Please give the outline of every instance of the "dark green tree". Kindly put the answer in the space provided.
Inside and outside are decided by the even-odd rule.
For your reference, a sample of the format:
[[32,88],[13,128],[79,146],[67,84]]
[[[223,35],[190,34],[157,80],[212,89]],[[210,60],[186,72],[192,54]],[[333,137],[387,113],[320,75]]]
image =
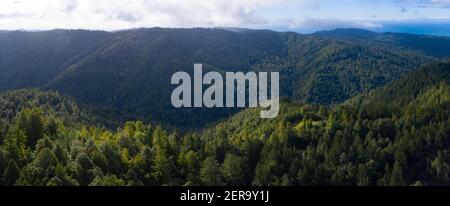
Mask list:
[[200,178],[204,185],[211,186],[219,186],[223,185],[222,177],[221,175],[220,166],[216,159],[213,157],[208,157],[202,162],[200,170]]
[[10,160],[7,167],[4,172],[3,175],[3,184],[7,186],[10,186],[15,185],[16,181],[19,179],[20,175],[20,170],[17,164],[14,160]]

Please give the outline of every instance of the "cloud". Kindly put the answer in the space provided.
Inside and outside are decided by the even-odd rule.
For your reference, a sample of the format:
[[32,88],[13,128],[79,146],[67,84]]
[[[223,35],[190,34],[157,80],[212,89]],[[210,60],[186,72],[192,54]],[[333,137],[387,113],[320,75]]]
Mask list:
[[[437,8],[450,8],[450,0],[322,0],[94,0],[2,0],[0,7],[0,29],[38,29],[73,28],[112,30],[142,27],[214,27],[218,26],[260,28],[288,27],[295,28],[301,27],[318,28],[352,27],[365,28],[376,28],[382,26],[371,16],[378,16],[386,18],[404,18],[417,17],[410,12],[421,10],[418,7]],[[397,14],[385,13],[384,9],[372,9],[380,2],[388,2],[386,8],[391,7],[395,8],[402,7],[403,12],[399,10]],[[442,16],[447,14],[440,12],[432,15]],[[425,14],[421,14],[426,17],[432,17]]]
[[351,28],[374,29],[378,29],[383,27],[383,24],[375,21],[365,20],[350,20],[330,19],[305,18],[303,19],[291,19],[286,21],[289,22],[289,27],[293,29],[299,29],[307,31],[310,30],[314,31],[315,30],[333,29],[338,28]]
[[209,26],[249,26],[253,25],[264,24],[268,22],[268,18],[257,14],[260,9],[269,8],[274,5],[278,5],[286,3],[295,3],[300,4],[304,2],[310,2],[311,0],[212,0],[205,1],[201,0],[98,0],[94,1],[90,0],[2,0],[0,11],[0,28],[11,27],[20,25],[24,27],[44,26],[66,28],[78,27],[87,28],[117,29],[125,27],[146,27],[155,26],[178,27]]

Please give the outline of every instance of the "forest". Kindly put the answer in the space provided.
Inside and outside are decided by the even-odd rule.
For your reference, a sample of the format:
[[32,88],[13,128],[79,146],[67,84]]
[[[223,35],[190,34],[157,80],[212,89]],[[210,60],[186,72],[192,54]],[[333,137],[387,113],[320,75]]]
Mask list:
[[181,185],[185,186],[202,185],[270,185],[285,186],[308,185],[415,185],[448,185],[450,181],[450,63],[435,63],[423,68],[370,93],[358,96],[342,104],[331,106],[292,103],[286,100],[281,104],[280,116],[275,119],[260,119],[258,109],[247,109],[219,123],[195,132],[186,132],[140,121],[128,121],[116,129],[108,129],[100,118],[93,120],[89,109],[83,109],[70,99],[62,96],[56,92],[44,92],[34,89],[26,89],[7,92],[1,95],[1,133],[0,163],[1,185],[92,186]]
[[[154,28],[115,32],[72,30],[55,30],[42,32],[0,31],[0,136],[0,185],[5,186],[315,186],[319,185],[360,186],[421,186],[450,185],[450,58],[450,38],[373,32],[361,30],[338,30],[305,35],[289,32],[276,32],[264,30],[231,31],[224,29],[171,29]],[[273,119],[260,119],[261,108],[216,109],[202,108],[177,109],[170,104],[170,74],[203,62],[205,72],[280,72],[280,115]]]
[[[290,32],[277,32],[265,30],[248,30],[237,32],[220,29],[197,28],[193,29],[179,29],[152,28],[117,32],[109,32],[78,30],[55,30],[40,32],[29,32],[13,31],[0,34],[0,91],[27,88],[36,88],[46,91],[56,91],[65,96],[70,96],[83,103],[116,110],[125,119],[134,119],[181,128],[198,130],[209,124],[231,116],[240,110],[229,110],[220,108],[199,110],[174,108],[170,101],[170,95],[177,85],[171,85],[171,76],[177,72],[186,72],[193,76],[193,64],[202,63],[204,72],[216,71],[220,73],[231,72],[280,72],[280,96],[286,97],[294,102],[329,105],[341,103],[361,93],[368,92],[432,62],[445,60],[445,56],[450,56],[450,38],[441,37],[427,38],[419,35],[408,37],[410,42],[424,42],[415,46],[405,46],[403,34],[379,34],[383,39],[370,40],[348,39],[324,37],[319,34],[306,35]],[[438,45],[431,53],[428,45]],[[392,36],[398,37],[388,41],[384,39]]]

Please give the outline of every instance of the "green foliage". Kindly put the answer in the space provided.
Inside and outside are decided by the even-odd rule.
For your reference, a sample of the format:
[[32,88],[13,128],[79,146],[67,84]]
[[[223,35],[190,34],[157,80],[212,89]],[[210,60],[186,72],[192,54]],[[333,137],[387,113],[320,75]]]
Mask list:
[[26,158],[26,142],[27,140],[25,134],[22,130],[18,128],[13,126],[14,127],[10,127],[3,141],[3,146],[5,150],[7,153],[8,158],[14,160],[18,162],[20,162]]
[[[99,119],[90,121],[91,125],[101,123],[115,128],[124,124],[124,120],[137,119],[189,129],[199,129],[211,122],[223,119],[237,112],[239,110],[217,109],[176,109],[172,107],[169,96],[174,86],[169,85],[172,74],[178,71],[192,72],[193,63],[204,63],[206,71],[279,71],[281,76],[281,94],[295,101],[324,104],[338,104],[362,92],[367,92],[401,76],[421,66],[447,54],[450,47],[448,38],[440,37],[393,35],[381,35],[387,38],[371,40],[367,36],[360,41],[349,40],[321,35],[303,35],[290,32],[284,33],[261,30],[248,30],[237,32],[220,29],[174,29],[152,28],[109,33],[93,31],[71,31],[61,30],[41,32],[7,32],[0,34],[0,55],[2,59],[0,66],[0,91],[30,87],[56,91],[75,98],[81,102],[97,105],[93,116]],[[14,111],[0,110],[13,119]],[[391,41],[389,36],[400,36]],[[52,98],[50,104],[59,101]],[[374,44],[381,41],[386,44]],[[78,115],[82,112],[72,112]],[[64,109],[64,105],[57,109]]]
[[[182,125],[194,124],[200,128],[206,122],[224,117],[230,113],[213,113],[209,116],[201,116],[205,113],[179,112],[162,106],[160,94],[147,94],[141,91],[156,91],[164,79],[147,79],[153,85],[148,85],[134,79],[158,75],[137,65],[146,65],[132,55],[121,58],[121,55],[143,51],[153,54],[157,60],[153,69],[165,64],[169,56],[196,51],[197,57],[188,60],[210,61],[208,67],[228,70],[250,66],[257,71],[283,69],[283,93],[295,100],[325,103],[337,103],[363,91],[368,91],[404,74],[417,65],[427,62],[429,58],[412,53],[408,50],[394,51],[353,44],[332,39],[263,31],[256,31],[240,34],[219,30],[191,30],[180,37],[179,30],[154,29],[134,32],[118,32],[118,41],[100,50],[102,55],[94,54],[74,65],[57,79],[49,84],[90,103],[100,103],[100,106],[80,104],[55,92],[41,92],[35,89],[23,89],[0,94],[0,185],[79,186],[168,185],[277,185],[450,185],[450,84],[448,63],[431,64],[383,87],[350,100],[344,104],[332,106],[300,104],[282,100],[280,115],[274,119],[261,119],[259,108],[247,109],[217,123],[192,132],[165,127],[147,120],[151,119],[165,123],[170,122]],[[172,41],[183,42],[181,52],[178,47],[163,53],[165,44]],[[234,61],[230,61],[222,55],[233,55],[237,48],[240,52]],[[132,117],[116,111],[117,107],[137,115]],[[89,77],[86,85],[80,85],[78,81]],[[187,66],[176,62],[168,66]],[[130,70],[117,72],[119,66]],[[126,119],[143,119],[122,123]],[[115,93],[102,95],[103,90]],[[144,42],[147,44],[130,44],[130,42]],[[134,77],[122,80],[123,75]],[[160,37],[158,44],[152,37]],[[211,50],[213,44],[217,50]]]
[[10,160],[7,167],[4,172],[3,174],[3,178],[2,179],[3,185],[10,186],[16,185],[15,184],[17,180],[20,176],[20,170],[18,166],[14,160]]
[[27,146],[33,148],[39,139],[43,138],[44,134],[44,125],[41,115],[42,117],[42,111],[37,108],[33,108],[31,109],[26,109],[19,113],[17,118],[16,123],[17,128],[25,132],[25,134],[27,141]]
[[125,185],[125,181],[118,178],[114,175],[109,175],[101,177],[97,177],[88,185],[91,186],[123,186]]
[[220,166],[218,162],[212,157],[208,157],[202,162],[200,170],[200,178],[203,184],[208,185],[214,185],[219,186],[223,184],[222,177],[220,170]]
[[[385,110],[369,110],[371,103],[356,108],[344,105],[328,108],[320,106],[302,105],[283,102],[279,118],[273,119],[259,119],[259,109],[248,109],[227,120],[196,133],[181,134],[138,121],[127,123],[116,131],[90,126],[58,126],[51,138],[46,132],[33,147],[26,147],[27,137],[20,127],[28,128],[29,121],[17,121],[23,117],[19,115],[10,123],[0,150],[0,162],[8,162],[8,165],[0,165],[3,174],[2,185],[44,185],[51,186],[74,185],[255,185],[444,185],[449,183],[449,144],[450,86],[443,81],[417,94],[405,107],[396,107],[397,101],[384,102]],[[43,129],[52,121],[61,122],[65,120],[42,114]],[[18,114],[26,114],[29,108]]]
[[446,57],[450,56],[450,38],[446,37],[439,37],[427,35],[420,35],[401,33],[378,33],[365,30],[357,29],[336,29],[336,30],[316,32],[314,35],[337,38],[341,39],[360,43],[380,47],[394,47],[414,51],[420,53],[437,57]]
[[222,165],[221,171],[223,176],[226,183],[232,186],[237,186],[244,185],[248,184],[247,179],[248,169],[247,162],[242,157],[228,153],[225,157],[225,159]]

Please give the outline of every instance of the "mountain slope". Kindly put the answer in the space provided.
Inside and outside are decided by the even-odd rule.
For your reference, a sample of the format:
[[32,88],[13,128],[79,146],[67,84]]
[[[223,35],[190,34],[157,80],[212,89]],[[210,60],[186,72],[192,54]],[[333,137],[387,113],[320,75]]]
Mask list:
[[115,129],[118,126],[123,123],[124,119],[128,117],[125,115],[121,115],[120,111],[116,111],[109,108],[98,107],[82,104],[71,98],[66,97],[54,91],[42,91],[35,89],[20,89],[0,93],[0,120],[5,125],[11,124],[21,111],[28,109],[39,108],[44,116],[54,117],[62,121],[67,126],[72,127],[76,125],[88,125]]
[[387,49],[375,47],[370,47],[355,43],[347,42],[333,39],[312,37],[289,43],[293,47],[289,61],[294,61],[294,65],[290,66],[295,68],[293,74],[287,73],[295,78],[292,82],[292,99],[307,103],[330,104],[334,104],[342,102],[362,92],[366,92],[385,84],[390,81],[395,80],[423,64],[431,61],[431,59],[411,52],[394,49]]
[[89,103],[98,103],[111,105],[134,114],[142,118],[155,120],[176,125],[202,125],[228,115],[231,111],[224,109],[218,109],[213,112],[196,109],[174,109],[170,103],[170,93],[174,87],[169,84],[171,75],[178,71],[186,71],[192,73],[194,63],[204,63],[209,69],[223,71],[279,71],[281,75],[281,93],[296,101],[327,104],[339,103],[363,91],[368,91],[396,78],[425,63],[432,60],[428,57],[401,51],[377,49],[325,38],[309,37],[292,33],[280,33],[268,31],[243,31],[239,33],[214,29],[191,29],[183,30],[161,29],[151,29],[120,33],[105,46],[73,66],[49,84],[50,88],[75,97]]
[[237,110],[219,109],[174,109],[170,102],[170,95],[175,86],[170,85],[170,76],[177,71],[186,71],[192,73],[194,63],[204,63],[205,70],[230,71],[279,71],[281,75],[281,94],[298,102],[325,104],[334,104],[342,102],[362,92],[367,92],[401,76],[426,63],[434,61],[435,57],[393,47],[379,47],[327,37],[308,36],[295,33],[283,33],[261,30],[241,30],[237,32],[220,29],[171,29],[153,28],[122,31],[113,33],[81,31],[54,31],[34,33],[19,33],[24,39],[14,39],[12,35],[0,36],[0,41],[6,42],[16,49],[2,57],[0,65],[0,90],[28,87],[55,90],[85,103],[109,107],[122,111],[132,117],[176,126],[199,127],[230,115]]
[[[194,63],[200,62],[210,67],[225,71],[246,71],[252,63],[270,56],[282,54],[283,42],[282,37],[279,33],[261,31],[244,35],[222,30],[198,29],[179,30],[175,29],[160,29],[154,29],[120,32],[104,47],[99,48],[96,52],[71,67],[59,77],[52,81],[48,88],[55,89],[89,103],[95,103],[108,104],[137,115],[143,118],[179,125],[200,125],[230,113],[224,109],[218,109],[213,113],[200,111],[199,115],[193,116],[199,110],[187,109],[175,110],[171,105],[170,100],[171,90],[176,87],[169,84],[171,75],[178,71],[187,71],[192,74]],[[83,84],[79,84],[82,80]]]
[[82,58],[93,49],[104,42],[110,35],[110,33],[104,32],[77,30],[54,30],[42,32],[32,32],[12,31],[0,33],[0,71],[0,90],[12,89],[28,87],[39,87],[47,83],[53,79],[65,69],[72,64]]
[[[0,111],[22,111],[11,120],[0,121],[0,128],[7,122],[9,128],[0,129],[0,174],[0,185],[56,185],[60,186],[89,185],[204,185],[216,186],[229,185],[281,186],[316,185],[450,185],[450,173],[447,169],[450,156],[450,123],[450,85],[443,80],[448,79],[448,64],[434,64],[380,89],[391,88],[393,93],[409,96],[403,107],[393,107],[387,111],[374,109],[368,114],[370,104],[353,107],[344,104],[331,107],[294,104],[282,101],[280,117],[273,119],[260,119],[258,109],[247,109],[220,123],[206,128],[200,132],[181,134],[177,132],[170,133],[155,125],[145,124],[141,121],[128,122],[116,130],[107,130],[76,118],[82,111],[68,100],[55,93],[44,93],[34,90],[22,90],[0,94]],[[50,122],[67,118],[74,120],[76,124],[56,125]],[[416,84],[424,70],[429,77],[425,84]],[[392,85],[416,85],[418,86],[400,88],[398,93]],[[43,109],[43,115],[36,109],[28,110],[29,106]],[[403,92],[409,88],[416,88],[418,92]]]
[[[446,185],[450,183],[449,174],[444,168],[449,157],[450,140],[448,140],[450,116],[450,85],[448,81],[449,64],[431,64],[416,72],[377,90],[373,94],[389,109],[380,109],[373,104],[338,105],[330,109],[321,106],[297,105],[283,102],[280,117],[274,120],[262,120],[258,118],[258,111],[252,109],[244,111],[208,130],[202,136],[215,157],[219,162],[230,154],[237,155],[244,159],[250,170],[251,184],[256,185],[406,185]],[[383,99],[386,91],[396,94],[394,98]],[[395,106],[398,100],[402,102],[400,106]],[[405,85],[405,87],[396,87],[396,85]]]
[[337,30],[326,31],[322,31],[314,33],[314,35],[326,37],[330,37],[337,38],[345,40],[356,41],[360,43],[381,47],[381,46],[398,47],[409,50],[436,57],[443,58],[450,56],[450,37],[441,37],[425,35],[418,35],[402,33],[381,33],[373,32],[365,30],[357,29],[335,29]]
[[386,104],[395,105],[399,107],[403,106],[419,96],[428,89],[439,86],[439,84],[450,85],[450,63],[448,62],[438,63],[427,65],[398,80],[388,84],[381,88],[364,95],[360,95],[357,97],[348,101],[347,104],[355,105],[376,104]]

